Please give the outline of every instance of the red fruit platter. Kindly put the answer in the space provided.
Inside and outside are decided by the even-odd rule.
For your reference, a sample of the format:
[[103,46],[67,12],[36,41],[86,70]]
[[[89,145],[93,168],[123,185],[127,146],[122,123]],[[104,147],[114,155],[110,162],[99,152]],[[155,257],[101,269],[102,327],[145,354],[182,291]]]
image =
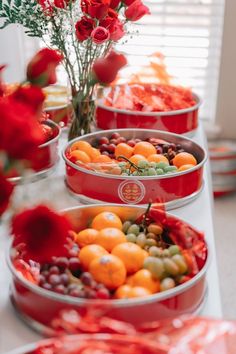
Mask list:
[[[23,249],[11,247],[7,261],[12,275],[11,295],[12,303],[22,319],[39,332],[45,335],[52,335],[61,331],[70,333],[74,331],[73,323],[68,324],[67,315],[72,309],[75,313],[73,319],[88,316],[99,317],[104,316],[131,324],[137,328],[141,327],[150,322],[191,313],[199,312],[206,298],[206,274],[209,262],[210,251],[204,239],[204,235],[182,220],[154,207],[147,209],[135,206],[113,205],[84,206],[68,209],[64,212],[71,219],[72,227],[71,236],[73,240],[67,257],[54,257],[51,264],[29,260],[25,261]],[[85,330],[93,330],[87,326]]]
[[66,164],[66,185],[71,193],[85,203],[97,203],[102,202],[130,204],[140,204],[144,205],[150,202],[164,204],[167,209],[177,208],[190,202],[200,194],[203,186],[203,167],[207,158],[205,150],[193,141],[180,135],[155,130],[137,129],[121,129],[96,132],[73,140],[67,145],[63,152],[63,157]]
[[103,129],[121,129],[126,128],[149,129],[155,129],[180,134],[184,134],[193,135],[198,126],[198,110],[201,103],[200,99],[196,94],[192,94],[188,89],[179,88],[174,86],[162,85],[142,85],[134,84],[132,85],[120,85],[113,87],[104,89],[102,97],[97,100],[96,120],[98,128]]
[[[39,178],[47,176],[50,171],[52,171],[59,159],[58,152],[58,143],[60,135],[61,130],[59,126],[54,122],[50,120],[44,120],[42,123],[43,131],[45,138],[45,142],[38,147],[37,154],[36,153],[33,161],[28,165],[26,167],[32,170],[30,175],[23,177],[31,181],[38,180]],[[15,184],[22,182],[22,178],[17,171],[12,169],[8,173],[8,180]]]

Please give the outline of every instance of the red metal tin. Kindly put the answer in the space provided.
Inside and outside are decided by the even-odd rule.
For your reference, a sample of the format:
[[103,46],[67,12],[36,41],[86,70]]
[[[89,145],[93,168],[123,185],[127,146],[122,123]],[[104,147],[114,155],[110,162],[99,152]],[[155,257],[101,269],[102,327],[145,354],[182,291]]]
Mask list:
[[[110,107],[104,104],[104,98],[97,99],[96,117],[97,127],[104,130],[111,129],[138,128],[136,129],[152,129],[161,130],[178,134],[184,134],[193,135],[198,126],[198,112],[201,102],[199,96],[192,94],[196,102],[196,105],[185,109],[163,112],[144,112],[125,110]],[[105,91],[103,95],[106,97],[109,91]]]
[[[171,317],[179,316],[183,314],[198,312],[204,301],[206,294],[206,272],[209,261],[209,249],[207,249],[207,258],[202,268],[199,273],[187,282],[172,289],[143,298],[139,298],[126,300],[96,300],[80,299],[65,295],[58,294],[44,289],[26,280],[14,267],[10,255],[7,260],[13,279],[11,289],[11,296],[13,304],[22,317],[28,324],[44,334],[53,335],[53,322],[60,314],[62,310],[74,309],[82,316],[90,313],[96,316],[107,316],[114,319],[130,323],[137,328],[147,323],[154,321]],[[72,221],[74,230],[78,231],[86,227],[89,220],[100,212],[105,211],[111,211],[116,213],[122,220],[135,219],[145,211],[143,207],[118,205],[104,205],[99,205],[81,206],[69,209],[65,211]]]
[[[34,159],[31,163],[30,168],[34,170],[28,178],[32,180],[36,179],[45,175],[54,167],[57,162],[59,158],[58,153],[58,142],[60,135],[61,130],[59,126],[54,122],[50,120],[42,122],[49,126],[53,129],[53,135],[52,139],[43,144],[38,147],[38,151],[35,155]],[[13,183],[19,183],[23,177],[14,175],[10,170],[9,175],[10,173],[9,180]]]
[[[166,208],[171,209],[184,205],[191,201],[200,193],[203,183],[203,166],[206,160],[206,151],[193,141],[182,136],[171,133],[151,130],[137,129],[123,129],[119,130],[102,131],[95,133],[89,134],[73,140],[68,144],[63,153],[63,157],[66,163],[66,184],[70,191],[84,202],[94,202],[103,201],[101,202],[132,204],[165,203]],[[181,144],[185,150],[193,154],[198,161],[198,165],[186,171],[160,176],[147,176],[143,177],[127,176],[117,176],[91,171],[81,167],[71,162],[67,157],[67,152],[72,144],[76,141],[81,140],[85,140],[93,144],[100,136],[110,136],[115,132],[119,132],[120,135],[130,139],[137,138],[145,139],[149,137],[159,138],[175,144]]]
[[71,105],[66,104],[64,105],[56,106],[52,107],[48,107],[44,109],[48,114],[51,120],[60,125],[61,128],[66,127],[67,127],[71,120],[72,114],[72,110],[73,110]]

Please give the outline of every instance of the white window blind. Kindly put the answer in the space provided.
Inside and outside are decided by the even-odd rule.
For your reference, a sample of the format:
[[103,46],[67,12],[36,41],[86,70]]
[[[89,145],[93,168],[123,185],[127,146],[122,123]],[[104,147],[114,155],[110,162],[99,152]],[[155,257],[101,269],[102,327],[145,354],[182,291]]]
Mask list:
[[[165,57],[165,62],[169,74],[176,77],[176,82],[181,85],[191,87],[194,91],[200,95],[203,100],[203,105],[201,109],[201,118],[214,120],[215,115],[221,47],[224,13],[224,0],[144,0],[143,2],[150,8],[151,14],[144,17],[139,21],[133,25],[133,32],[132,36],[125,45],[118,45],[116,48],[128,54],[128,61],[131,67],[129,70],[135,71],[140,66],[147,65],[148,61],[148,55],[157,52],[161,52]],[[138,29],[139,34],[135,34]]]

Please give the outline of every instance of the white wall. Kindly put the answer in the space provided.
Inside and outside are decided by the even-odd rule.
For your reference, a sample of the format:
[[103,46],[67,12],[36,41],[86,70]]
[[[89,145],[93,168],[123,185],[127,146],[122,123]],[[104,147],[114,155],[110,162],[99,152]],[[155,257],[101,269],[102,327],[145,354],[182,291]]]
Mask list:
[[225,138],[236,138],[236,0],[225,0],[225,20],[224,29],[222,50],[221,59],[221,65],[219,86],[217,107],[217,111],[216,122],[219,126],[221,130],[221,136]]
[[17,25],[9,25],[4,29],[0,31],[0,65],[7,64],[7,67],[4,73],[3,77],[6,82],[19,82],[25,78],[25,67],[28,60],[38,48],[38,44],[37,39],[31,38],[25,35],[21,26]]

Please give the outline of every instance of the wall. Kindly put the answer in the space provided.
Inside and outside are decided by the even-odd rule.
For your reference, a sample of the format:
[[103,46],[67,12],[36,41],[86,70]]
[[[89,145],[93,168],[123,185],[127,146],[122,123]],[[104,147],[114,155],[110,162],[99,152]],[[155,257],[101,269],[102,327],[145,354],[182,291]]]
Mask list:
[[218,96],[217,111],[216,122],[219,126],[221,130],[221,136],[225,138],[236,138],[236,0],[226,0],[225,9],[225,19],[222,51],[220,76]]

